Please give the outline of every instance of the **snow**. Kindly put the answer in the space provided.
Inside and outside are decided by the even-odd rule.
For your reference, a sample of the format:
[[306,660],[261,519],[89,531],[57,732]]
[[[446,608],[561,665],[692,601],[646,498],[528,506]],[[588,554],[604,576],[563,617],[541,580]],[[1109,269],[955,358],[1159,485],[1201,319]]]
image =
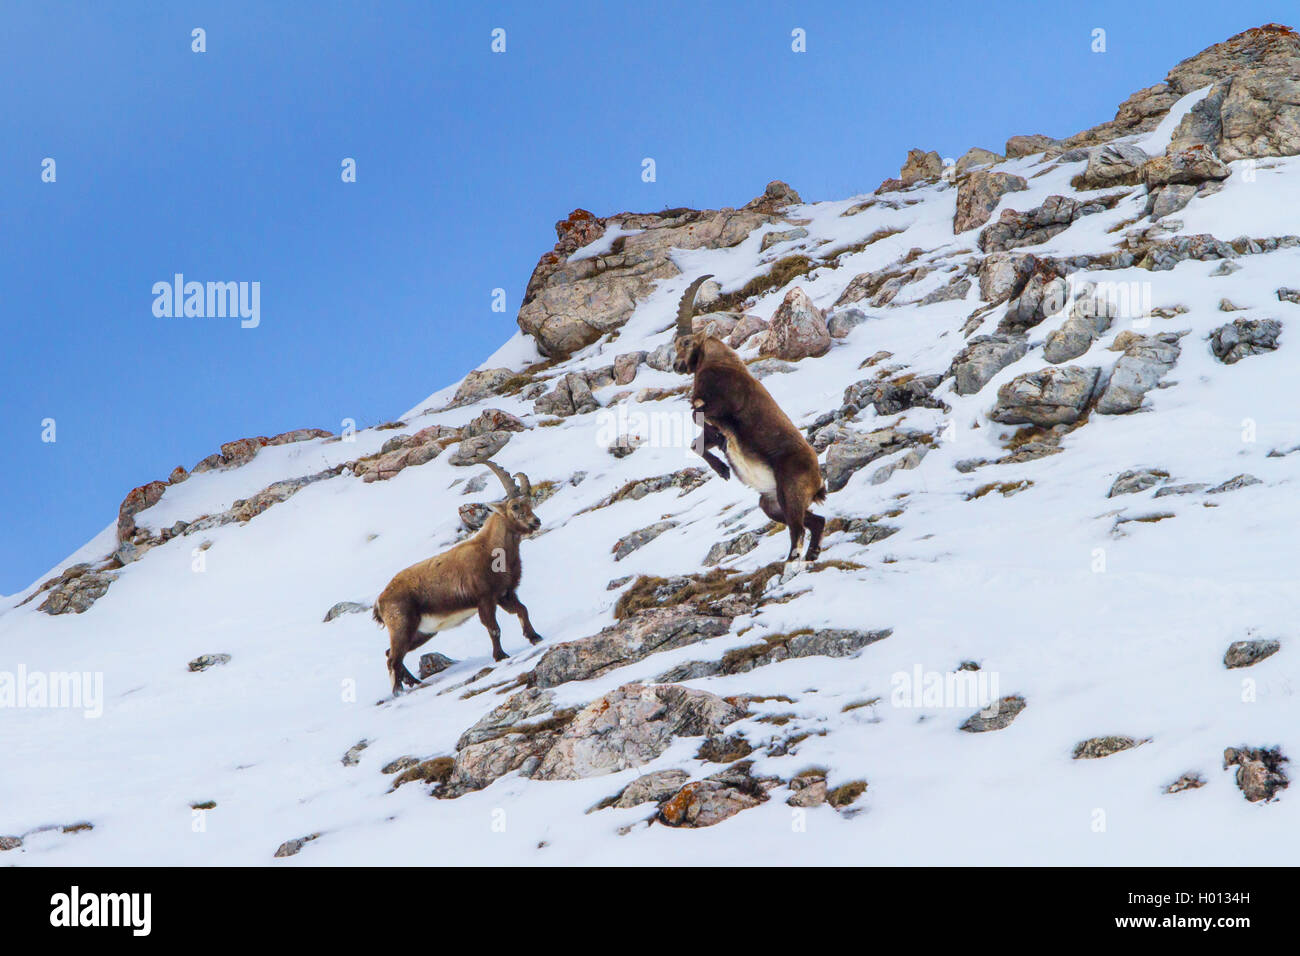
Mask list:
[[[651,808],[583,812],[646,770],[680,767],[700,778],[721,768],[694,760],[698,739],[681,739],[647,767],[575,782],[532,781],[512,774],[457,800],[432,800],[418,783],[393,791],[379,768],[396,757],[449,755],[464,730],[505,697],[462,693],[519,677],[554,643],[589,636],[613,620],[617,576],[695,572],[712,543],[764,524],[755,499],[742,485],[714,478],[682,498],[674,489],[578,515],[628,481],[702,464],[686,447],[645,447],[618,461],[605,451],[606,411],[517,434],[496,458],[536,482],[588,473],[538,507],[544,533],[524,543],[522,595],[545,642],[529,648],[511,615],[500,615],[509,659],[466,688],[456,687],[491,664],[488,638],[475,620],[426,644],[459,662],[413,694],[389,700],[384,635],[366,613],[320,621],[338,600],[371,601],[395,572],[459,539],[457,505],[499,494],[462,495],[463,480],[486,472],[437,459],[371,485],[346,475],[314,484],[251,520],[168,542],[130,566],[86,615],[45,616],[18,594],[0,603],[0,670],[102,672],[105,713],[96,720],[75,709],[11,708],[0,722],[0,834],[30,834],[5,864],[527,864],[966,863],[1291,863],[1300,849],[1300,802],[1288,792],[1271,805],[1249,805],[1219,764],[1225,746],[1274,746],[1297,753],[1299,665],[1291,627],[1300,589],[1292,570],[1300,456],[1267,457],[1300,441],[1288,310],[1273,291],[1296,280],[1300,249],[1240,258],[1241,271],[1215,278],[1216,262],[1186,262],[1169,272],[1126,270],[1074,278],[1149,283],[1152,305],[1188,308],[1136,331],[1187,331],[1177,365],[1138,413],[1093,418],[1063,439],[1061,455],[958,473],[958,460],[1000,456],[1006,428],[986,418],[1000,384],[1044,364],[1036,348],[971,397],[938,389],[952,413],[919,408],[885,419],[863,411],[856,427],[951,428],[919,466],[873,486],[874,462],[827,500],[825,515],[864,516],[900,509],[897,534],[867,548],[835,535],[822,556],[863,563],[861,571],[803,572],[783,587],[797,597],[736,621],[729,634],[556,688],[559,706],[583,704],[618,686],[797,627],[893,628],[893,635],[846,659],[806,658],[688,684],[719,694],[784,694],[733,727],[754,742],[811,732],[791,756],[755,756],[755,771],[789,777],[806,766],[826,766],[830,782],[870,781],[853,817],[816,807],[796,829],[782,788],[766,803],[702,831],[639,826]],[[678,252],[682,273],[642,300],[616,340],[595,344],[552,370],[555,375],[665,342],[678,297],[693,276],[709,271],[730,291],[793,249],[836,249],[888,228],[902,230],[798,281],[820,307],[829,307],[856,274],[885,267],[916,246],[943,269],[969,263],[976,234],[951,235],[956,189],[944,182],[890,195],[853,217],[840,214],[868,197],[800,206],[809,238],[760,253],[758,232],[732,249]],[[880,309],[828,353],[763,382],[800,426],[840,404],[844,387],[869,375],[858,364],[882,348],[909,373],[942,373],[961,346],[971,300]],[[396,433],[465,422],[490,406],[538,421],[518,395],[422,415],[451,398],[454,382],[412,408],[401,431],[359,430],[353,443],[318,441],[265,449],[244,468],[193,476],[136,519],[151,529],[224,509],[271,483],[371,453]],[[1300,186],[1296,159],[1261,164],[1252,183],[1238,162],[1223,192],[1195,200],[1179,216],[1185,233],[1283,235]],[[951,671],[968,659],[1028,706],[1004,731],[959,733],[971,706],[895,706],[896,675]],[[1221,495],[1105,497],[1117,473],[1146,464],[1210,486],[1247,471],[1263,483]],[[1282,348],[1224,367],[1207,349],[1209,331],[1241,316],[1283,319]],[[1139,195],[1079,222],[1032,252],[1100,252],[1119,238],[1108,229],[1141,212]],[[1046,164],[1040,155],[999,166],[1027,177],[1030,190],[1004,196],[1000,208],[1028,209],[1068,186],[1081,164]],[[1281,638],[1282,651],[1247,671],[1223,668],[1226,645],[1252,636]],[[1074,743],[1107,733],[1151,740],[1102,760],[1071,760]],[[609,551],[619,537],[669,516],[679,525],[617,563]],[[538,359],[532,340],[517,334],[481,366],[521,368]],[[750,570],[785,555],[784,532],[727,565]],[[1077,364],[1110,367],[1119,322]],[[112,550],[111,525],[55,570]],[[642,367],[631,389],[679,386],[681,377]],[[1033,482],[1013,497],[966,495],[989,482]],[[296,858],[271,860],[280,842],[320,831]],[[194,674],[185,663],[203,653],[230,653],[231,663]],[[1171,796],[1161,788],[1192,770],[1207,786]],[[630,406],[628,410],[682,415],[681,397]],[[787,290],[774,290],[750,310],[769,318]],[[1030,331],[1033,346],[1065,318],[1062,313]],[[341,755],[365,738],[359,766],[342,767]],[[30,831],[89,820],[90,832]],[[191,802],[216,800],[198,830]],[[1116,517],[1173,514],[1170,519],[1116,525]],[[910,303],[933,286],[933,279],[899,294]],[[793,712],[784,728],[756,718]],[[1223,296],[1247,311],[1220,313]]]

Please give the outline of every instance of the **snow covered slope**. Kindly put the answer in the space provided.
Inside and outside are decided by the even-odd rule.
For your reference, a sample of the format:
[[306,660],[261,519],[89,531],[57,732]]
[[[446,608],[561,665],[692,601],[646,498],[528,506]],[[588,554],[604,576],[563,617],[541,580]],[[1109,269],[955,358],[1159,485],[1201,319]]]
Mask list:
[[[125,536],[112,525],[54,572],[85,562],[107,579],[81,613],[50,614],[35,586],[0,606],[0,753],[0,861],[19,864],[740,863],[1292,863],[1300,849],[1300,802],[1279,784],[1300,744],[1300,663],[1293,628],[1300,420],[1290,399],[1300,365],[1291,288],[1300,285],[1300,158],[1268,151],[1162,182],[1142,163],[1104,188],[1091,188],[1103,149],[1130,146],[1176,159],[1226,81],[1214,76],[1179,94],[1145,127],[1095,145],[1056,144],[1032,154],[839,201],[782,205],[738,243],[672,248],[676,275],[656,276],[625,318],[570,355],[545,357],[522,331],[481,367],[523,374],[458,405],[456,384],[417,404],[397,426],[242,450],[136,500]],[[821,510],[837,522],[816,567],[769,568],[787,551],[745,486],[712,476],[683,440],[651,440],[616,458],[612,440],[681,421],[684,378],[653,367],[685,285],[706,271],[719,279],[711,300],[739,315],[842,333],[821,356],[760,359],[763,382],[844,481]],[[470,422],[492,422],[493,459],[532,478],[544,531],[524,543],[522,596],[545,642],[530,648],[510,615],[500,614],[508,660],[497,665],[476,619],[424,645],[455,661],[414,692],[391,700],[383,655],[388,640],[366,612],[321,619],[339,601],[368,605],[395,572],[465,537],[459,506],[500,497],[483,465],[455,463]],[[709,574],[704,558],[721,541],[736,577],[763,570],[754,592],[686,606],[674,576]],[[1010,361],[969,394],[958,394],[953,360],[986,334]],[[102,680],[102,700],[43,707],[33,686],[69,672]],[[645,230],[616,219],[566,259],[577,268],[632,247]],[[985,191],[1000,173],[1025,182],[999,195],[984,224],[953,234],[960,194]],[[621,686],[688,687],[708,715],[676,719],[677,697],[621,709]],[[624,594],[651,606],[677,588],[666,609],[625,613],[610,642],[626,655],[581,668]],[[654,643],[659,623],[697,612],[719,632]],[[985,253],[980,235],[1000,222],[1018,235],[1049,227],[1043,241]],[[733,294],[793,255],[807,257],[793,278],[745,299]],[[1192,185],[1186,206],[1156,221],[1145,208],[1159,191]],[[314,478],[228,519],[213,520],[282,480]],[[800,657],[796,638],[833,629],[847,645]],[[649,802],[594,809],[648,773]],[[1079,316],[1095,329],[1067,360],[1044,358],[1080,328]],[[635,481],[671,475],[672,486],[603,503]],[[433,460],[378,460],[443,441]],[[605,370],[622,354],[636,378],[620,385]],[[202,670],[186,667],[203,655],[230,656]],[[1071,393],[1068,368],[1095,384]],[[739,347],[758,360],[762,331]],[[1089,207],[1063,216],[1058,196]],[[799,288],[817,309],[797,310]]]

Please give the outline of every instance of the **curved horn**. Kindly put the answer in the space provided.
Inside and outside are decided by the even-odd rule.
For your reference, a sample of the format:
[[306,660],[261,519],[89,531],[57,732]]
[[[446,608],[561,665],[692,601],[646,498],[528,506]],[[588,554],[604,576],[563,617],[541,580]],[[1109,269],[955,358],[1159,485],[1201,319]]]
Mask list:
[[531,485],[526,474],[521,471],[514,476],[517,480],[521,490],[521,495],[525,497],[530,497],[532,493]]
[[701,285],[709,279],[714,277],[711,275],[702,275],[694,280],[685,290],[680,300],[677,313],[677,336],[688,336],[692,334],[692,326],[691,321],[693,314],[695,297]]
[[493,471],[501,482],[505,489],[508,497],[516,497],[520,496],[520,490],[511,477],[506,471],[494,462],[489,460],[483,463]]

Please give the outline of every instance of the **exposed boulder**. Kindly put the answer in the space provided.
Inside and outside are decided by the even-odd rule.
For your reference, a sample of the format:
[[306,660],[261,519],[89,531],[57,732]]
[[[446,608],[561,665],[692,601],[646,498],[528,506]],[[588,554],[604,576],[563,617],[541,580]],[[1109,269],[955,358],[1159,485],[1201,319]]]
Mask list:
[[998,331],[1004,333],[1021,333],[1041,323],[1045,318],[1058,312],[1066,305],[1069,297],[1069,284],[1059,273],[1055,264],[1047,260],[1039,260],[1034,263],[1033,271],[1016,297],[1010,300],[998,327]]
[[1097,402],[1096,409],[1100,414],[1121,414],[1133,411],[1141,407],[1145,394],[1158,385],[1160,381],[1174,366],[1180,354],[1179,333],[1166,333],[1144,336],[1126,330],[1117,337],[1112,349],[1122,349],[1123,353],[1112,369]]
[[1225,364],[1234,364],[1246,357],[1276,350],[1281,330],[1281,323],[1274,319],[1238,319],[1214,330],[1210,337],[1211,350],[1216,357]]
[[1017,695],[1003,697],[984,709],[973,714],[960,726],[960,730],[971,733],[987,732],[1003,729],[1011,724],[1026,706],[1025,698]]
[[790,229],[773,231],[764,234],[760,244],[760,252],[765,251],[773,246],[785,242],[805,238],[809,235],[807,228],[797,227]]
[[[569,372],[558,378],[553,390],[534,401],[534,412],[539,415],[544,414],[566,417],[590,413],[601,407],[592,394],[592,386],[586,373],[580,372]],[[667,369],[671,367],[671,343],[668,343],[669,352]],[[657,368],[657,363],[649,362],[649,356],[647,362]]]
[[606,807],[625,809],[652,802],[657,804],[671,796],[684,786],[689,779],[689,773],[679,769],[670,769],[652,772],[638,777],[617,794],[594,809],[602,809]]
[[1087,739],[1076,744],[1072,754],[1072,759],[1099,759],[1126,750],[1136,747],[1148,741],[1125,736],[1101,736]]
[[845,389],[842,410],[849,418],[864,407],[873,407],[878,415],[884,416],[896,414],[913,407],[946,409],[945,405],[931,394],[943,379],[940,375],[910,377],[897,383],[865,380],[852,384]]
[[826,322],[829,333],[832,338],[846,338],[854,328],[868,320],[870,316],[859,308],[853,307],[838,308],[827,315]]
[[1276,653],[1281,648],[1281,643],[1276,640],[1262,640],[1255,639],[1232,642],[1225,653],[1224,660],[1225,668],[1234,669],[1252,666]]
[[1006,157],[981,147],[972,147],[956,161],[954,171],[957,176],[961,176],[970,170],[977,167],[991,165],[1004,161]]
[[1223,768],[1228,769],[1233,766],[1237,768],[1235,780],[1248,802],[1270,801],[1276,797],[1279,791],[1289,786],[1289,780],[1282,765],[1289,761],[1278,748],[1228,747],[1224,752]]
[[49,594],[37,610],[52,615],[58,615],[66,613],[84,613],[97,600],[104,595],[113,581],[117,579],[117,574],[106,570],[96,570],[85,562],[68,568],[56,579],[43,588]]
[[729,650],[717,661],[691,661],[678,665],[662,674],[657,679],[663,681],[687,680],[702,677],[743,673],[784,660],[811,657],[843,658],[851,656],[863,648],[886,638],[892,634],[892,629],[867,630],[836,628],[806,629],[783,634],[767,635],[758,643]]
[[1182,235],[1152,242],[1143,248],[1141,257],[1137,263],[1138,267],[1154,271],[1170,271],[1180,262],[1190,259],[1203,261],[1233,258],[1237,252],[1229,245],[1206,233],[1189,236]]
[[729,539],[715,543],[707,553],[702,562],[702,566],[711,567],[730,557],[738,556],[748,553],[756,548],[759,542],[759,533],[752,531],[747,531]]
[[993,420],[1006,424],[1031,424],[1046,427],[1062,424],[1074,424],[1082,417],[1097,385],[1100,369],[1075,366],[1052,366],[1018,376],[998,389],[997,405],[988,413]]
[[752,774],[752,766],[747,761],[728,768],[702,780],[688,783],[661,805],[657,819],[663,824],[674,827],[702,828],[715,825],[743,810],[759,805],[767,800],[767,792],[781,783],[776,777],[755,778]]
[[1191,185],[1196,186],[1207,181],[1219,181],[1229,177],[1231,170],[1215,153],[1213,149],[1204,145],[1196,145],[1148,160],[1142,167],[1142,177],[1149,190],[1173,184]]
[[791,361],[824,355],[830,349],[831,337],[823,314],[800,287],[795,287],[789,291],[773,316],[768,330],[760,346],[760,354],[772,356]]
[[623,385],[629,384],[635,379],[639,366],[644,363],[648,355],[647,351],[637,351],[616,356],[614,363],[614,380],[616,384]]
[[465,439],[458,444],[456,449],[448,458],[450,465],[467,466],[483,463],[499,452],[511,438],[511,432],[502,430],[484,433]]
[[418,676],[420,680],[424,680],[456,664],[454,660],[439,652],[429,652],[421,655],[418,662]]
[[543,689],[571,681],[591,679],[615,668],[639,661],[652,654],[674,649],[727,633],[732,618],[698,612],[696,608],[687,606],[647,608],[588,637],[551,646],[545,652],[528,678],[532,686]]
[[665,532],[677,526],[678,522],[670,520],[664,520],[634,531],[620,538],[611,549],[617,562],[652,541]]
[[1070,361],[1086,353],[1101,334],[1109,329],[1117,309],[1116,304],[1103,295],[1096,293],[1093,288],[1088,288],[1075,300],[1070,315],[1062,325],[1048,334],[1044,344],[1044,359],[1053,364]]
[[360,459],[349,464],[353,475],[367,482],[389,480],[406,468],[424,464],[437,457],[448,443],[461,437],[460,430],[436,424],[409,435],[396,436],[383,445],[379,455]]
[[[756,335],[767,330],[769,326],[768,322],[756,316],[745,313],[733,328],[726,340],[728,345],[734,349],[738,349],[747,343]],[[671,367],[671,359],[668,366]]]
[[284,432],[267,439],[266,446],[276,446],[321,438],[329,438],[334,436],[328,430],[317,428],[302,428]]
[[1261,484],[1261,480],[1252,475],[1246,474],[1240,474],[1212,488],[1208,489],[1207,494],[1218,494],[1238,490],[1245,487]]
[[1142,468],[1122,472],[1114,481],[1107,495],[1108,499],[1121,495],[1139,493],[1157,485],[1169,479],[1169,473],[1161,469],[1151,468]]
[[880,429],[867,433],[843,427],[826,447],[824,472],[828,491],[835,492],[843,488],[857,471],[876,459],[909,446],[915,437],[891,428]]
[[[516,416],[500,409],[490,408],[483,412],[460,429],[461,438],[469,438],[497,431],[520,432],[526,430],[525,424]],[[431,429],[427,429],[417,435],[427,433]]]
[[323,622],[329,622],[344,614],[348,614],[363,613],[370,610],[371,606],[363,603],[348,601],[341,601],[332,606],[327,612],[323,619]]
[[984,228],[979,235],[977,243],[981,251],[990,252],[1004,251],[1021,246],[1040,244],[1065,230],[1077,219],[1111,209],[1122,195],[1114,194],[1089,201],[1081,201],[1058,195],[1049,196],[1041,205],[1025,212],[1005,208],[997,221]]
[[906,159],[900,170],[900,179],[909,184],[924,179],[933,179],[939,177],[943,171],[943,161],[939,154],[934,151],[925,152],[919,149],[910,149]]
[[993,304],[1003,302],[1018,294],[1033,273],[1038,259],[1031,253],[995,252],[983,257],[979,266],[979,277],[980,299]]
[[153,506],[159,501],[168,487],[167,483],[160,481],[154,481],[133,489],[127,494],[120,506],[117,527],[117,542],[121,544],[131,539],[137,529],[134,519],[136,514]]
[[1141,148],[1130,144],[1108,144],[1090,152],[1085,170],[1071,184],[1080,189],[1095,189],[1138,184],[1142,178],[1142,168],[1150,158]]
[[[617,330],[630,317],[638,301],[652,292],[660,280],[676,277],[680,271],[673,261],[673,250],[713,249],[734,246],[760,225],[773,221],[776,208],[798,198],[790,188],[776,182],[772,191],[746,209],[699,210],[677,209],[651,214],[625,213],[599,220],[582,210],[558,224],[556,248],[542,256],[529,281],[517,319],[520,329],[535,338],[539,350],[549,358],[566,356]],[[573,258],[573,253],[603,235],[612,226],[622,233],[600,254]]]
[[765,213],[774,213],[790,205],[796,205],[802,203],[800,196],[794,189],[784,182],[779,180],[773,180],[767,184],[763,194],[745,204],[742,208],[748,211],[755,211]]
[[959,183],[954,228],[955,235],[981,225],[988,221],[1002,196],[1009,192],[1027,190],[1029,185],[1023,177],[1007,173],[988,170],[975,170]]
[[990,379],[1009,365],[1022,359],[1028,350],[1024,336],[1010,336],[1004,333],[997,333],[992,336],[975,336],[953,358],[953,364],[948,367],[948,375],[954,377],[953,390],[959,395],[973,395],[985,386]]
[[212,667],[227,664],[232,659],[231,655],[223,653],[217,653],[215,654],[203,654],[188,663],[188,669],[192,672],[202,672]]
[[1045,151],[1056,145],[1057,141],[1050,137],[1039,134],[1031,134],[1029,135],[1018,135],[1010,137],[1005,144],[1005,153],[1008,158],[1013,159],[1031,155]]
[[448,407],[456,407],[474,403],[494,394],[499,387],[517,374],[509,368],[495,368],[471,371],[458,387]]

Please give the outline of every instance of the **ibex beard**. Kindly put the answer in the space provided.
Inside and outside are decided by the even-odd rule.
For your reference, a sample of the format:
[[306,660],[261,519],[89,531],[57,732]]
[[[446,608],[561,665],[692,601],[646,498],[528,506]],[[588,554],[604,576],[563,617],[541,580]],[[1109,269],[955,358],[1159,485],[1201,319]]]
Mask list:
[[[679,301],[674,371],[695,376],[690,403],[702,432],[693,449],[726,481],[733,471],[740,481],[758,492],[760,507],[769,518],[787,526],[791,538],[787,561],[797,560],[806,528],[810,534],[805,560],[816,560],[826,519],[808,509],[811,503],[825,501],[826,492],[816,452],[734,350],[706,332],[693,332],[691,322],[695,294],[709,275],[694,279]],[[721,448],[727,460],[726,465],[710,452],[710,448]]]
[[476,613],[490,636],[495,662],[509,657],[501,646],[496,610],[498,606],[518,617],[525,637],[534,645],[544,640],[533,628],[527,609],[516,595],[522,572],[519,550],[521,539],[539,530],[541,523],[533,512],[530,483],[525,473],[517,473],[518,484],[498,464],[488,461],[487,466],[500,478],[508,497],[490,506],[491,513],[479,532],[445,552],[411,566],[396,574],[374,603],[373,618],[389,630],[390,644],[386,657],[394,695],[400,694],[404,687],[420,684],[404,665],[405,656],[440,632],[461,625]]

